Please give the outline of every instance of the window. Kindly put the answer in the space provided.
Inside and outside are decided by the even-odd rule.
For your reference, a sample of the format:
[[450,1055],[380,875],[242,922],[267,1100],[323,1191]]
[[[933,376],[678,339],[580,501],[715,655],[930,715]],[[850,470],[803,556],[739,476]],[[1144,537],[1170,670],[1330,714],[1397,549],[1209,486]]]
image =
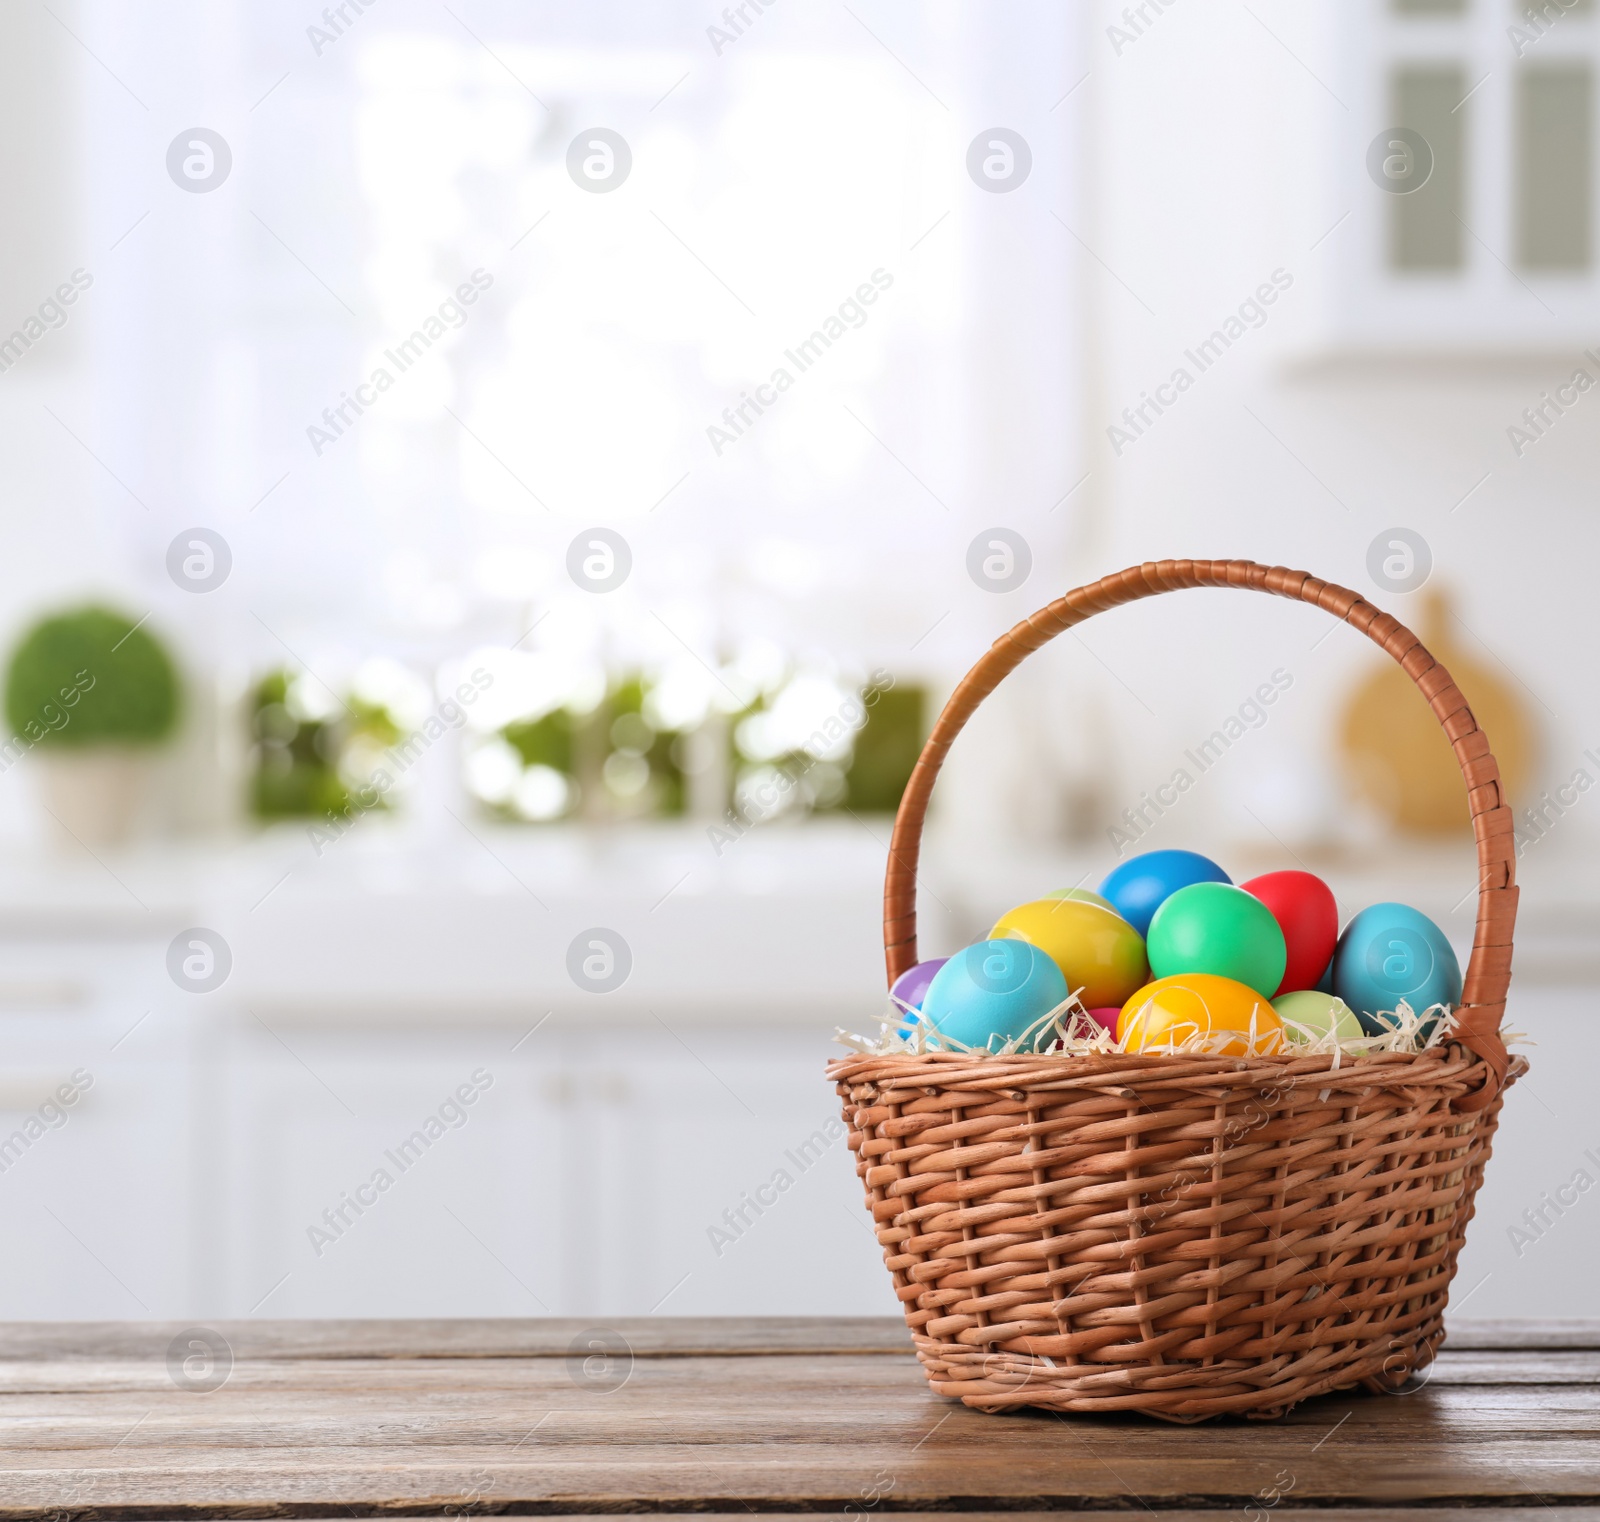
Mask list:
[[1391,114],[1396,125],[1419,134],[1431,148],[1432,166],[1425,184],[1413,193],[1395,196],[1391,216],[1390,263],[1399,270],[1457,270],[1464,260],[1463,118],[1458,108],[1468,88],[1462,67],[1407,67],[1396,70],[1393,81]]
[[[118,242],[151,203],[139,196],[149,146],[124,130],[102,132],[104,175],[120,192],[96,199],[96,245],[147,261],[173,283],[108,331],[110,423],[131,481],[157,479],[167,459],[195,461],[186,501],[235,505],[248,522],[255,611],[241,637],[257,670],[304,662],[341,692],[370,652],[425,668],[485,643],[580,652],[592,666],[699,671],[772,646],[820,668],[861,660],[931,664],[948,631],[918,645],[924,590],[958,566],[971,528],[944,504],[969,472],[990,377],[968,360],[978,319],[998,298],[971,283],[968,224],[990,229],[1013,203],[975,191],[946,107],[847,16],[768,21],[730,48],[684,0],[671,0],[617,43],[607,11],[575,8],[561,29],[503,6],[495,24],[375,8],[274,84],[266,65],[306,30],[250,9],[235,95],[261,104],[230,130],[237,167],[226,197],[168,196],[133,240]],[[602,524],[632,545],[627,584],[603,598],[577,585],[568,562],[577,535]],[[580,132],[615,129],[632,150],[619,194],[588,193],[568,163]],[[94,53],[128,60],[130,77],[162,67],[167,38],[100,7]],[[951,29],[917,17],[898,42],[958,67]],[[1064,337],[1030,351],[1027,391],[1065,383]],[[1036,238],[1017,266],[1056,282],[1061,247]],[[138,552],[152,566],[173,531],[163,521]],[[1060,58],[1040,52],[1040,91],[1059,84]],[[1042,140],[1031,195],[1048,198]]]
[[1592,150],[1591,72],[1587,64],[1524,68],[1517,83],[1516,157],[1518,262],[1526,269],[1583,271],[1590,267],[1593,158]]
[[[1591,0],[1369,0],[1364,32],[1358,30],[1347,103],[1354,130],[1344,142],[1343,204],[1329,207],[1328,224],[1342,227],[1329,241],[1343,299],[1341,343],[1434,350],[1550,350],[1590,338],[1600,314],[1600,273],[1595,249],[1596,176],[1594,81],[1600,46],[1600,8]],[[1398,173],[1412,152],[1428,166],[1420,184],[1408,189]]]

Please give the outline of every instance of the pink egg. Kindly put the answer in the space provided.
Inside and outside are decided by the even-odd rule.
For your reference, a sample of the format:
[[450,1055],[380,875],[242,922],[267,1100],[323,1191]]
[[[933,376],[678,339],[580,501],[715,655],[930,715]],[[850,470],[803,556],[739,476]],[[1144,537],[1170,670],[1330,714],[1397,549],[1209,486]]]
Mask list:
[[1121,1010],[1118,1006],[1086,1010],[1089,1019],[1114,1038]]

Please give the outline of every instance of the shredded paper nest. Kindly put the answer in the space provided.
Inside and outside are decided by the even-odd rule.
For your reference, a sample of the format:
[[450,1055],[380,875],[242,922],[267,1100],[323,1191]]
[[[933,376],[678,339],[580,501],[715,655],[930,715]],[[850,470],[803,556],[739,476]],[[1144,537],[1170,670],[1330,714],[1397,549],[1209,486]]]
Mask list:
[[[1084,1056],[1138,1051],[1144,1054],[1228,1054],[1242,1034],[1248,1034],[1251,1051],[1271,1051],[1270,1041],[1257,1042],[1256,1030],[1195,1033],[1184,1039],[1135,1049],[1111,1036],[1088,1016],[1076,992],[1017,1036],[997,1045],[993,1036],[987,1046],[974,1047],[929,1030],[915,1010],[890,996],[876,1039],[837,1029],[835,1040],[862,1055],[918,1055],[934,1051],[952,1051],[968,1055],[1015,1055]],[[1380,1012],[1390,1027],[1380,1034],[1340,1040],[1331,1032],[1317,1032],[1291,1019],[1279,1017],[1288,1041],[1281,1051],[1295,1055],[1331,1054],[1337,1067],[1343,1058],[1358,1058],[1380,1053],[1418,1053],[1450,1042],[1457,1026],[1450,1006],[1438,1003],[1416,1013],[1403,998],[1395,1011]],[[909,1030],[900,1034],[910,1017]]]

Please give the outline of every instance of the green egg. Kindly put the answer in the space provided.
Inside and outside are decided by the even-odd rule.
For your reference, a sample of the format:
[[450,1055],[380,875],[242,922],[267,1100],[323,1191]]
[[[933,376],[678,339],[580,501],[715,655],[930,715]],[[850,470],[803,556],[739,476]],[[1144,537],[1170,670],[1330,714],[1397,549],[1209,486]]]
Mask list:
[[1225,977],[1244,984],[1269,1000],[1279,991],[1288,961],[1284,933],[1266,905],[1247,891],[1227,883],[1199,882],[1178,889],[1161,903],[1150,922],[1146,950],[1153,978],[1188,973],[1205,973]]
[[1326,1034],[1331,1028],[1339,1041],[1359,1039],[1365,1034],[1356,1013],[1337,996],[1315,990],[1291,992],[1273,1001],[1273,1007],[1285,1024],[1285,1034],[1291,1042],[1305,1044]]

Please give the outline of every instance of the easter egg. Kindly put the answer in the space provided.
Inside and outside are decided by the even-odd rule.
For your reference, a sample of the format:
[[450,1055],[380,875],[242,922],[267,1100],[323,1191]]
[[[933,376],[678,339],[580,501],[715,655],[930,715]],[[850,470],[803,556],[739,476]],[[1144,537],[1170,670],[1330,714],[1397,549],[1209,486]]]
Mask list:
[[996,1037],[1002,1042],[1020,1036],[1026,1029],[1066,1000],[1068,992],[1062,971],[1046,953],[1022,939],[1006,938],[981,941],[950,957],[933,977],[922,1002],[922,1018],[933,1045],[939,1035],[972,1047],[986,1047]]
[[1113,905],[1099,893],[1083,888],[1067,888],[1046,893],[1043,898],[1053,900],[1057,899],[1078,900],[1097,904],[1115,912]]
[[1334,959],[1333,978],[1335,992],[1356,1012],[1368,1034],[1380,1034],[1388,1025],[1377,1017],[1381,1011],[1394,1011],[1402,997],[1418,1015],[1433,1004],[1458,1005],[1462,994],[1462,974],[1454,951],[1440,927],[1420,912],[1403,904],[1387,902],[1369,906],[1354,916],[1340,937]]
[[1077,992],[1085,1008],[1119,1005],[1149,979],[1143,938],[1120,915],[1103,906],[1077,899],[1043,899],[1022,905],[1001,916],[990,932],[991,938],[1018,937],[1044,951],[1060,968],[1071,991]]
[[1287,955],[1284,935],[1268,906],[1245,890],[1227,883],[1199,882],[1179,889],[1162,902],[1151,921],[1147,945],[1150,966],[1157,979],[1183,973],[1203,973],[1236,980],[1270,999],[1282,981]]
[[1284,1049],[1284,1030],[1281,1020],[1268,1001],[1254,989],[1227,977],[1198,973],[1163,977],[1135,993],[1123,1007],[1116,1032],[1128,1051],[1168,1050],[1198,1036],[1223,1037],[1208,1046],[1217,1055],[1273,1054]]
[[1286,1039],[1292,1044],[1304,1044],[1324,1036],[1331,1030],[1339,1041],[1358,1039],[1365,1034],[1360,1020],[1344,1001],[1333,995],[1312,990],[1301,990],[1285,994],[1271,1001],[1284,1025]]
[[1084,1013],[1091,1022],[1107,1034],[1115,1038],[1117,1025],[1121,1012],[1120,1007],[1112,1006],[1111,1007],[1087,1009]]
[[898,977],[890,989],[890,995],[900,1006],[919,1008],[934,977],[949,959],[945,956],[919,962]]
[[1218,865],[1197,853],[1181,850],[1160,850],[1135,856],[1114,869],[1102,882],[1099,890],[1110,902],[1112,907],[1142,935],[1147,935],[1152,916],[1165,899],[1181,888],[1200,882],[1231,883],[1231,879]]
[[1338,936],[1338,913],[1334,895],[1322,880],[1306,871],[1287,870],[1264,874],[1240,885],[1244,890],[1264,902],[1278,924],[1286,942],[1287,960],[1282,982],[1274,995],[1312,989],[1330,962]]
[[890,990],[890,996],[898,1010],[908,1017],[899,1025],[899,1034],[907,1036],[915,1022],[928,987],[939,969],[944,966],[948,958],[937,958],[919,962],[896,979]]

